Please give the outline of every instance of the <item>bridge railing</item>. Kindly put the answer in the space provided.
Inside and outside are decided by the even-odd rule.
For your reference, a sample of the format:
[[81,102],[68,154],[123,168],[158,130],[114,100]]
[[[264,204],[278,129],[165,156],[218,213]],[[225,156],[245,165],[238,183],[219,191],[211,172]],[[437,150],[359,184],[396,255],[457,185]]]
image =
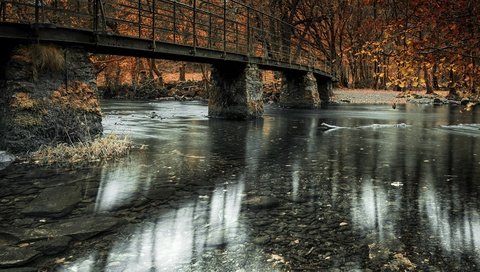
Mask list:
[[152,48],[156,48],[156,43],[163,42],[191,47],[193,55],[198,48],[215,50],[229,54],[239,54],[285,65],[295,64],[312,67],[328,72],[330,68],[325,62],[318,59],[316,49],[300,37],[301,30],[275,17],[236,0],[212,0],[208,1],[194,0],[185,1],[163,0],[0,0],[0,18],[1,22],[53,24],[57,26],[87,30],[91,30],[97,34],[117,35],[152,41]]

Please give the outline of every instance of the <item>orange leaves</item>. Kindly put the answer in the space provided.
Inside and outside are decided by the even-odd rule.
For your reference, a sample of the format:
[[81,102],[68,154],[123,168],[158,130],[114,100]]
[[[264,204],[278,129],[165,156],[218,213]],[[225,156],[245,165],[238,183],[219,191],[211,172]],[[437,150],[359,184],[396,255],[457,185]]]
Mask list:
[[51,95],[51,100],[54,104],[58,104],[66,108],[71,108],[85,111],[95,113],[99,115],[101,114],[100,106],[96,95],[94,91],[90,86],[82,82],[74,81],[69,84],[69,86],[62,85],[61,87],[53,91]]
[[34,108],[38,103],[39,102],[35,100],[30,97],[29,93],[23,92],[17,92],[12,98],[10,105],[11,108],[21,110],[26,110]]

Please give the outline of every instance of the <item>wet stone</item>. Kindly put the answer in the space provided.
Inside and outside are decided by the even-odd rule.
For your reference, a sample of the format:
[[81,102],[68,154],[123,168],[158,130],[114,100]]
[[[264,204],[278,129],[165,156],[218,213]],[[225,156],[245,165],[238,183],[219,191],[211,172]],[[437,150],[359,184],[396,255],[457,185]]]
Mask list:
[[41,252],[46,255],[54,255],[64,251],[67,249],[69,244],[72,239],[73,238],[71,238],[67,236],[62,236],[64,237],[58,237],[46,240],[36,241],[38,242],[33,243],[33,246],[36,250]]
[[22,210],[22,214],[36,216],[60,217],[69,213],[73,210],[77,203],[81,202],[81,192],[77,186],[57,186],[59,187],[48,188],[44,189],[34,200],[29,203],[27,207]]
[[112,217],[91,217],[85,218],[81,217],[44,225],[28,231],[25,236],[25,240],[31,240],[29,241],[65,236],[70,236],[75,239],[80,240],[85,240],[100,233],[109,231],[120,225],[125,223],[127,221]]
[[12,155],[7,153],[6,151],[0,151],[0,170],[2,170],[8,167],[11,163],[15,161],[15,156]]
[[175,193],[175,189],[170,187],[163,187],[159,188],[156,188],[148,192],[149,193],[145,196],[149,199],[152,200],[166,200],[173,196]]
[[279,204],[279,200],[273,197],[267,196],[254,196],[252,197],[247,197],[247,198],[244,202],[247,208],[256,210],[257,209],[268,209],[277,207]]
[[38,251],[28,248],[10,247],[4,246],[0,246],[0,268],[18,266],[25,264],[31,261],[36,257],[40,255]]
[[8,233],[4,233],[0,232],[0,246],[2,246],[15,244],[20,240],[17,237]]
[[3,272],[37,272],[38,270],[38,268],[32,267],[18,267],[16,268],[10,268],[0,270]]
[[270,237],[265,235],[266,236],[258,236],[253,239],[253,243],[259,245],[263,245],[269,242],[270,241]]

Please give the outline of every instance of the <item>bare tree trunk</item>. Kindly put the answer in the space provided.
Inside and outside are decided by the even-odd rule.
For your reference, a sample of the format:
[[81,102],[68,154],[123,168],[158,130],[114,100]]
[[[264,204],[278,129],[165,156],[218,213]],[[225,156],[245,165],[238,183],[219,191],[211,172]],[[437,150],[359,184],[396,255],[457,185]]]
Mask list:
[[449,88],[449,92],[448,96],[451,97],[455,97],[456,95],[456,91],[454,85],[455,85],[454,82],[454,74],[453,69],[450,69],[449,74],[450,79]]
[[426,64],[424,64],[423,67],[423,72],[426,85],[426,94],[432,94],[434,93],[433,89],[431,85],[430,79],[427,67],[426,68]]
[[183,63],[179,69],[179,81],[186,81],[186,64]]
[[[157,80],[156,80],[159,85],[159,86],[163,87],[164,86],[163,73],[157,69],[159,68],[156,67],[156,63],[155,59],[151,59],[150,62],[150,71],[151,75],[153,73],[157,76]],[[153,75],[152,78],[153,80]]]
[[439,90],[438,77],[437,73],[438,67],[437,63],[435,62],[432,68],[432,86],[435,91]]

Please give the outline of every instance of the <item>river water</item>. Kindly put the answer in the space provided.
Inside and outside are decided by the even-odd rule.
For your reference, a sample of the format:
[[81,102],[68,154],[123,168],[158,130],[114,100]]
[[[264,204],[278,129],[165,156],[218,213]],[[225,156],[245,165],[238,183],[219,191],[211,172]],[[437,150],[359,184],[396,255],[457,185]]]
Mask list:
[[[460,107],[407,105],[393,109],[387,105],[335,105],[319,110],[286,110],[267,105],[263,119],[245,122],[207,119],[207,105],[201,102],[158,102],[102,101],[105,133],[127,134],[134,143],[144,147],[134,151],[125,160],[77,169],[40,169],[15,165],[0,172],[1,227],[10,231],[0,231],[0,246],[32,248],[41,253],[21,266],[63,271],[387,271],[479,271],[480,260],[480,110],[462,113]],[[41,228],[55,232],[47,249],[56,243],[58,249],[48,255],[38,235]],[[35,233],[37,239],[12,238],[13,229],[30,237]],[[67,203],[53,208],[45,204],[63,197]],[[57,225],[72,219],[77,223],[67,227]],[[109,225],[103,229],[89,230],[103,224]]]

